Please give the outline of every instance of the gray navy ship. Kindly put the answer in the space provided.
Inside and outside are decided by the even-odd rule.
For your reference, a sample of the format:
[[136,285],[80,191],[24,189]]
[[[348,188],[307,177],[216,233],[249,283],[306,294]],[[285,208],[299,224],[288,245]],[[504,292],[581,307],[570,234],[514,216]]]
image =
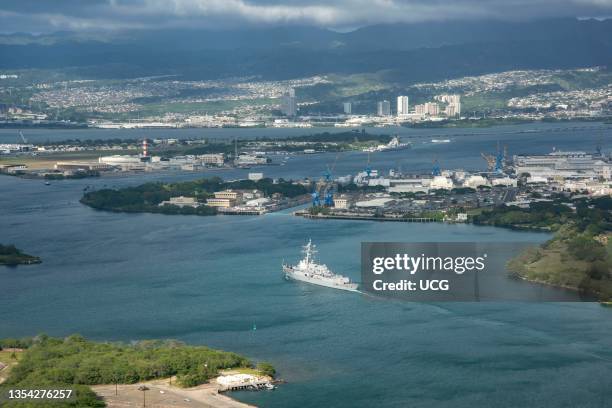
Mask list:
[[307,244],[303,247],[304,258],[296,265],[288,265],[283,263],[283,271],[287,280],[293,280],[331,288],[350,291],[358,292],[358,284],[351,282],[349,278],[331,272],[325,264],[319,264],[315,262],[314,255],[317,253],[315,245],[309,240]]

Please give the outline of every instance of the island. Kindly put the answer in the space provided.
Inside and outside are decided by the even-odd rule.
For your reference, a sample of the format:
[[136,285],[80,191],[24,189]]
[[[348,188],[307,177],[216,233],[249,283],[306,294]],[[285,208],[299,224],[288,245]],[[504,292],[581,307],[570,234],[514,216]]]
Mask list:
[[80,202],[95,209],[118,212],[145,212],[167,214],[198,215],[236,214],[255,215],[303,204],[310,199],[307,187],[303,184],[289,180],[280,179],[274,180],[267,178],[230,181],[223,181],[219,176],[192,181],[172,183],[147,183],[139,186],[119,189],[102,189],[85,193]]
[[533,202],[526,209],[515,206],[500,206],[473,216],[473,223],[481,225],[488,225],[516,229],[553,232],[553,238],[536,248],[530,248],[509,262],[508,267],[513,276],[530,281],[579,291],[595,297],[603,302],[612,301],[612,197],[604,196],[597,198],[584,197],[573,200],[568,200],[559,195],[551,201]]
[[36,264],[41,263],[41,259],[38,257],[30,255],[24,253],[13,245],[4,245],[0,244],[0,265],[13,266],[23,264]]
[[[201,402],[214,406],[246,406],[217,393],[240,387],[231,382],[238,378],[249,378],[251,384],[271,389],[275,370],[271,364],[263,362],[255,364],[244,357],[235,353],[217,350],[202,346],[191,346],[175,340],[148,340],[129,343],[94,342],[76,334],[62,339],[41,335],[32,338],[0,340],[0,350],[1,368],[0,397],[4,407],[23,406],[23,402],[9,399],[9,390],[35,388],[73,390],[73,394],[69,400],[56,400],[44,406],[65,407],[102,407],[119,403],[133,405],[142,403],[144,391],[159,389],[164,392],[148,393],[149,402],[155,404],[154,399],[166,393],[173,393],[178,396],[189,395],[195,402],[199,397]],[[205,387],[208,383],[207,393],[198,392],[197,386]],[[111,388],[113,393],[104,393]],[[214,403],[222,399],[223,404]]]

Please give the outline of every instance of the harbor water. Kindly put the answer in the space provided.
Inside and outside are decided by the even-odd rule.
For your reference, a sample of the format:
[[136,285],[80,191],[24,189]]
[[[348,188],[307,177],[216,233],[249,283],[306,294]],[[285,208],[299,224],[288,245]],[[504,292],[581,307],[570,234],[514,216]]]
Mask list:
[[[42,181],[0,176],[0,242],[11,243],[43,259],[43,264],[0,269],[0,338],[47,334],[61,337],[75,332],[96,340],[129,340],[172,338],[237,352],[259,361],[271,361],[286,382],[274,391],[231,393],[235,398],[264,407],[598,407],[606,407],[612,399],[612,311],[595,303],[414,303],[389,300],[283,280],[281,262],[295,263],[300,257],[300,247],[310,238],[319,246],[318,258],[335,272],[359,281],[361,241],[423,242],[427,241],[544,242],[550,235],[468,225],[394,223],[302,219],[286,211],[259,216],[170,216],[158,214],[118,214],[93,210],[78,203],[85,187],[95,188],[134,185],[153,180],[173,181],[213,175],[228,178],[244,177],[249,170],[218,170],[205,173],[160,173],[59,181],[46,185]],[[428,134],[413,149],[372,155],[372,167],[384,170],[400,165],[404,171],[428,171],[434,158],[445,168],[483,169],[480,151],[493,151],[498,141],[512,153],[545,153],[552,148],[593,150],[603,134],[609,138],[609,126],[598,123],[596,131],[548,131],[557,125],[530,125],[534,132],[519,133],[520,127],[465,131],[447,144],[430,144]],[[267,176],[291,178],[320,176],[335,154],[292,156],[286,165],[261,168]],[[357,152],[338,156],[336,175],[351,174],[365,167],[366,154]]]

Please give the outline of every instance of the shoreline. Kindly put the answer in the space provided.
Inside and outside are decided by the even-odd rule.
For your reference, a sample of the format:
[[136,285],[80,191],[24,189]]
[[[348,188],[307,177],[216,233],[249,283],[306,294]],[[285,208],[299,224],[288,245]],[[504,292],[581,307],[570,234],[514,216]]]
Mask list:
[[[404,122],[394,126],[416,129],[479,129],[500,126],[519,125],[537,123],[562,123],[581,122],[585,123],[598,122],[610,124],[612,118],[608,116],[590,117],[583,116],[572,118],[564,118],[544,117],[536,119],[519,117],[513,118],[484,118],[451,120],[424,122]],[[275,126],[254,126],[245,128],[237,125],[233,126],[226,125],[221,127],[175,126],[151,126],[110,128],[94,126],[90,126],[86,123],[51,123],[39,124],[23,122],[18,123],[8,122],[0,123],[0,129],[18,129],[63,130],[137,130],[143,131],[152,130],[160,130],[169,131],[185,129],[227,129],[231,130],[244,129],[280,129]],[[308,127],[301,129],[314,129],[337,128],[326,123],[322,124],[315,122]],[[348,126],[341,129],[349,129],[360,128],[365,126]],[[393,126],[379,126],[383,128]],[[368,126],[375,127],[373,124]],[[294,129],[301,127],[289,128]]]
[[199,407],[216,408],[257,408],[257,406],[244,403],[225,394],[217,392],[217,386],[213,381],[192,388],[182,388],[167,384],[170,379],[163,379],[131,384],[117,384],[118,395],[115,396],[115,384],[94,385],[89,387],[98,395],[103,398],[109,408],[131,406],[140,403],[142,399],[142,392],[137,389],[141,386],[146,386],[149,390],[144,398],[155,407],[158,403],[169,408]]

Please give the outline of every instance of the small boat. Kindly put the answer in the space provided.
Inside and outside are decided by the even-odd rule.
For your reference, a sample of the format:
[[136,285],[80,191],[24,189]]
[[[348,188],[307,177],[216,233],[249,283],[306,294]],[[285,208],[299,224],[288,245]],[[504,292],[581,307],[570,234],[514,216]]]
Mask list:
[[44,181],[46,182],[44,184],[48,186],[52,184],[48,181]]

